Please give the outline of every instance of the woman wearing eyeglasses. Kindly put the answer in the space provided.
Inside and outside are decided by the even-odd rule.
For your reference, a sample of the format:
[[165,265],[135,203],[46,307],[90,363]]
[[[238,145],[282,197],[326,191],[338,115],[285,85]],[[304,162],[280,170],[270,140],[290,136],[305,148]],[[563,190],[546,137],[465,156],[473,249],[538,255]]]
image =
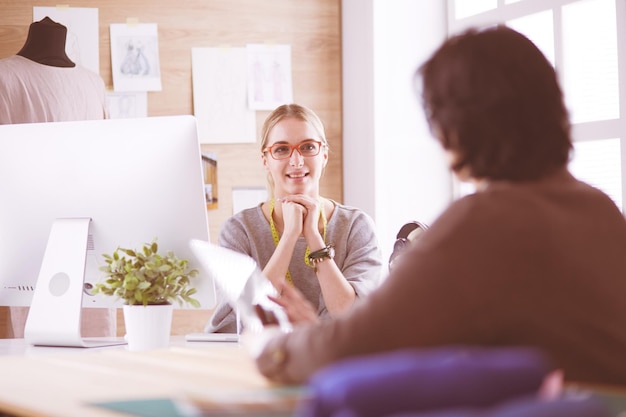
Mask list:
[[[312,110],[296,104],[287,104],[277,108],[266,119],[262,129],[261,158],[267,173],[270,199],[253,208],[244,210],[227,220],[220,231],[218,244],[253,257],[280,294],[274,301],[284,307],[291,322],[295,324],[333,317],[350,309],[356,301],[377,287],[382,269],[382,255],[378,246],[372,219],[359,209],[342,205],[320,195],[320,180],[329,157],[329,149],[322,122]],[[237,332],[236,316],[228,304],[221,301],[205,330],[209,332]]]

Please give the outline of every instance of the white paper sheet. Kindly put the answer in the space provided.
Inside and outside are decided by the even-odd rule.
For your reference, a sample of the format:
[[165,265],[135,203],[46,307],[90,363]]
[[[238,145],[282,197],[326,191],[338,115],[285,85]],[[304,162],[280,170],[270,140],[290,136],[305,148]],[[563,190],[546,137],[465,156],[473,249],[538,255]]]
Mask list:
[[108,111],[108,118],[114,119],[121,118],[126,118],[147,117],[148,113],[147,108],[147,92],[119,92],[107,91],[106,96]]
[[193,47],[192,52],[192,70],[194,111],[198,124],[198,134],[200,143],[252,143],[256,141],[256,113],[247,107],[246,82],[246,48],[223,48]]
[[114,91],[161,91],[162,87],[161,82],[158,41],[157,24],[151,23],[132,24],[110,24],[112,74]]
[[291,45],[249,44],[247,48],[248,84],[248,104],[251,109],[260,110],[272,110],[280,105],[293,102],[293,96],[291,68]]
[[267,200],[268,196],[267,189],[263,187],[236,187],[232,189],[233,214],[235,214],[246,208],[251,208],[256,206],[262,202]]
[[66,46],[66,54],[74,63],[82,66],[100,75],[99,60],[99,35],[98,12],[98,8],[60,7],[33,7],[33,21],[39,21],[47,16],[54,21],[67,27]]

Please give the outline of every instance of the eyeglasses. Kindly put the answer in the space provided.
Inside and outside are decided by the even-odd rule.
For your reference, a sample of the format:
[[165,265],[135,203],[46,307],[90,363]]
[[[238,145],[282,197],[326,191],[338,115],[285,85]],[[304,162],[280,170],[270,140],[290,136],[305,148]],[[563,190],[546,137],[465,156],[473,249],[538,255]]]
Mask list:
[[310,140],[306,140],[295,145],[292,145],[283,143],[279,143],[266,147],[262,153],[269,152],[273,159],[281,160],[290,158],[294,150],[296,150],[304,157],[312,157],[318,155],[323,145],[322,141]]

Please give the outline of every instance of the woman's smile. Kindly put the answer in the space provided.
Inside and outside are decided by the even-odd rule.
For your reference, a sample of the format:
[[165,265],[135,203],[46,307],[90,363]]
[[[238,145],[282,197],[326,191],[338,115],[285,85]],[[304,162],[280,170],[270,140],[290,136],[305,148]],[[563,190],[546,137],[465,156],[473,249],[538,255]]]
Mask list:
[[287,173],[286,176],[291,179],[300,179],[304,178],[310,174],[307,172],[289,172],[291,173]]

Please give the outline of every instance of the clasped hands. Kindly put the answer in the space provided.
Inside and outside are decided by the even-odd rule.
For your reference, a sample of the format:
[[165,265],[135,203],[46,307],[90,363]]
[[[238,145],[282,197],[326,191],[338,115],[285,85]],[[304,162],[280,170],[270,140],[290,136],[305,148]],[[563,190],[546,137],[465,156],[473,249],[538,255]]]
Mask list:
[[[299,236],[303,234],[310,248],[312,244],[323,247],[323,238],[318,229],[320,206],[320,200],[301,194],[293,194],[281,198],[277,200],[281,205],[283,225],[283,235]],[[298,289],[285,282],[274,285],[279,295],[275,297],[271,296],[269,298],[284,309],[290,322],[294,324],[316,322],[318,318],[314,306],[302,294]],[[271,319],[261,314],[260,319]]]
[[303,235],[309,244],[314,238],[316,232],[319,236],[319,238],[323,243],[323,238],[319,233],[318,222],[319,224],[320,203],[318,199],[314,199],[308,196],[301,194],[294,194],[282,197],[277,200],[281,205],[283,225],[283,234],[294,234],[298,236]]

